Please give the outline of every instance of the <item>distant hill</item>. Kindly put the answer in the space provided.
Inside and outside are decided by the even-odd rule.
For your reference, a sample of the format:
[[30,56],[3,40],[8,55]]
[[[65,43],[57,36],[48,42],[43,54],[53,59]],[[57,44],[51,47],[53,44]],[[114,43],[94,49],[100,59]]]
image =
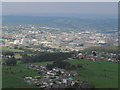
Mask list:
[[99,32],[110,32],[116,29],[117,29],[117,19],[113,18],[96,19],[91,18],[93,19],[88,18],[90,19],[86,18],[87,19],[83,18],[77,18],[61,17],[48,17],[32,16],[3,16],[2,21],[3,21],[3,25],[11,25],[24,24],[22,25],[26,24],[30,24],[38,26],[44,26],[53,27],[60,28],[68,30],[72,30],[70,29],[77,31],[92,30],[97,30]]

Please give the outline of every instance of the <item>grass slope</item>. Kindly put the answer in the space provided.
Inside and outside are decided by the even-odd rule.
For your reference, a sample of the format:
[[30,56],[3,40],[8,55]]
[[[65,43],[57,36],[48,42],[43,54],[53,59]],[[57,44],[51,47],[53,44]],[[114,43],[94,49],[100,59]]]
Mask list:
[[2,48],[2,52],[9,52],[18,53],[21,52],[19,53],[25,52],[23,50],[13,49],[6,48]]
[[[76,77],[73,79],[81,80],[85,80],[90,82],[94,84],[96,88],[117,88],[118,86],[118,64],[110,62],[103,61],[101,62],[94,62],[86,60],[66,60],[66,61],[71,63],[72,64],[83,64],[83,67],[86,69],[79,69],[79,68],[74,70],[73,68],[73,70],[78,72],[81,75]],[[16,66],[3,66],[2,69],[3,70],[2,77],[3,80],[2,81],[3,88],[11,88],[9,87],[18,88],[35,88],[35,86],[30,86],[26,85],[24,81],[23,82],[23,77],[28,76],[33,76],[40,75],[32,70],[29,70],[25,68],[26,64],[20,64]],[[39,63],[33,63],[36,64],[49,64],[53,62],[41,62]],[[13,74],[11,73],[12,71],[13,73]]]
[[[36,72],[30,69],[28,69],[26,68],[26,64],[19,64],[16,66],[4,66],[3,64],[2,69],[2,87],[5,88],[37,88],[33,85],[34,86],[29,85],[31,86],[25,84],[24,80],[23,79],[24,77],[29,76],[36,76],[41,75]],[[53,62],[49,61],[48,62],[44,62],[34,63],[32,64],[50,64]],[[14,73],[11,73],[12,72]]]
[[94,62],[86,60],[70,60],[67,62],[70,62],[72,64],[83,64],[83,67],[86,69],[78,69],[74,70],[76,71],[81,75],[76,77],[75,78],[75,79],[80,80],[85,80],[90,82],[94,84],[96,88],[118,88],[118,64],[110,62],[103,61],[101,62]]
[[[29,69],[25,68],[25,64],[21,64],[23,65],[15,66],[3,66],[2,69],[2,80],[3,78],[2,83],[2,87],[5,88],[22,88],[20,87],[24,88],[22,87],[27,88],[32,88],[36,86],[30,86],[26,85],[24,81],[23,80],[24,77],[27,76],[35,76],[40,75],[32,70],[27,70]],[[12,72],[14,73],[11,73]]]

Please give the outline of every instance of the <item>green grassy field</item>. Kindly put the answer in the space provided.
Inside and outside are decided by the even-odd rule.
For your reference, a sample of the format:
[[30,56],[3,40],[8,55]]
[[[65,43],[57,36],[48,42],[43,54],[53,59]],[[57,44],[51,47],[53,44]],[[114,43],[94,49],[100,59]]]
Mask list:
[[[84,68],[85,69],[77,69],[73,70],[78,72],[81,75],[73,78],[75,79],[78,80],[85,80],[90,82],[94,84],[96,88],[117,88],[118,86],[118,64],[110,62],[103,61],[101,62],[94,62],[86,60],[67,60],[67,62],[70,62],[72,64],[82,64]],[[23,82],[23,77],[28,76],[36,76],[40,75],[32,70],[28,70],[26,67],[25,69],[26,65],[27,64],[19,64],[16,66],[4,66],[2,67],[3,73],[2,72],[3,77],[2,75],[3,83],[2,81],[3,85],[2,83],[3,88],[11,88],[9,87],[18,88],[35,88],[35,86],[30,86],[26,85],[24,81]],[[53,62],[41,62],[39,63],[33,63],[36,64],[50,64]],[[11,73],[12,72],[14,73]]]
[[22,87],[27,88],[32,88],[36,86],[30,86],[26,85],[23,79],[25,76],[35,76],[40,75],[32,70],[27,70],[29,69],[25,68],[25,64],[22,64],[18,66],[3,66],[2,69],[2,80],[3,78],[2,83],[2,87],[5,88],[20,88],[20,87],[24,88]]
[[25,52],[23,50],[13,49],[6,48],[2,48],[2,52],[12,52],[16,53],[19,52],[17,53],[21,52]]
[[81,75],[74,78],[74,79],[81,80],[85,80],[90,82],[94,84],[96,88],[118,88],[118,64],[110,62],[103,61],[101,62],[94,62],[86,60],[71,60],[67,61],[70,62],[72,64],[82,64],[84,68],[85,69],[78,69],[74,70],[76,71]]
[[[5,88],[37,88],[33,85],[34,86],[29,85],[31,86],[25,84],[24,80],[23,79],[24,77],[29,76],[39,76],[41,75],[36,72],[30,69],[28,69],[26,68],[26,64],[19,64],[16,66],[2,66],[2,87]],[[34,64],[49,64],[53,62],[47,61],[49,62],[45,62],[33,63]]]

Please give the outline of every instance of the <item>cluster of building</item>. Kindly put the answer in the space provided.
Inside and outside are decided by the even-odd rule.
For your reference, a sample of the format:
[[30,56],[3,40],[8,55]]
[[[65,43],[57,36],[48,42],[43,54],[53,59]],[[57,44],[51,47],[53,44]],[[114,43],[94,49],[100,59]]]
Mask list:
[[78,55],[74,56],[71,58],[68,59],[73,59],[71,60],[76,59],[82,60],[81,59],[93,61],[95,62],[96,61],[106,61],[111,62],[120,63],[120,61],[118,57],[118,54],[112,54],[114,53],[108,54],[104,54],[104,56],[101,55],[103,54],[94,54],[96,53],[92,54],[94,53],[89,54],[85,54],[79,53]]
[[[28,25],[30,26],[24,26],[20,25],[18,26],[3,26],[3,31],[2,36],[3,34],[1,41],[3,46],[12,46],[16,45],[23,46],[29,46],[29,48],[34,49],[36,49],[40,51],[44,51],[43,49],[34,47],[35,46],[40,46],[49,48],[48,52],[52,52],[52,48],[53,50],[54,48],[60,50],[64,52],[67,51],[78,51],[83,49],[86,48],[93,46],[102,46],[113,45],[117,45],[117,41],[118,41],[117,37],[117,33],[115,33],[114,37],[110,36],[113,34],[105,33],[99,33],[95,31],[91,31],[77,32],[73,30],[72,30],[68,32],[60,32],[61,29],[57,28],[45,27],[40,27],[34,26]],[[9,30],[12,30],[13,28],[14,32],[10,32]],[[49,31],[51,30],[52,32]]]
[[32,69],[42,75],[43,76],[30,77],[26,77],[24,78],[25,82],[29,85],[34,84],[38,87],[41,88],[61,88],[74,87],[75,85],[79,85],[75,88],[81,88],[79,87],[83,88],[85,88],[81,86],[84,84],[90,85],[89,84],[87,81],[83,81],[75,80],[72,78],[79,75],[74,71],[68,71],[64,69],[61,69],[56,67],[51,70],[48,70],[46,67],[46,65],[36,65],[31,64],[27,65],[27,68]]

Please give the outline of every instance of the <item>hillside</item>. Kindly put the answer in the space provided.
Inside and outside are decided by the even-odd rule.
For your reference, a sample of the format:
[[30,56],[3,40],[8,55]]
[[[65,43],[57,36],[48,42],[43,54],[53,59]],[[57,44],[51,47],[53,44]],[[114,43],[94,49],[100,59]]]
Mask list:
[[61,28],[61,32],[63,31],[67,31],[71,30],[78,31],[93,30],[97,30],[99,32],[111,32],[111,31],[113,32],[117,27],[117,19],[113,18],[101,19],[87,19],[83,18],[85,19],[77,18],[72,18],[68,17],[70,18],[64,17],[48,17],[32,16],[3,16],[3,25],[20,25],[18,24],[24,25],[31,24],[29,25],[41,26],[52,27],[57,28]]
[[96,88],[118,88],[118,64],[110,62],[103,61],[99,62],[95,62],[86,60],[67,60],[67,62],[69,62],[74,65],[82,64],[84,68],[82,69],[77,68],[79,69],[73,69],[73,70],[78,72],[79,74],[79,76],[75,77],[75,79],[80,80],[85,80],[90,82],[94,84]]

